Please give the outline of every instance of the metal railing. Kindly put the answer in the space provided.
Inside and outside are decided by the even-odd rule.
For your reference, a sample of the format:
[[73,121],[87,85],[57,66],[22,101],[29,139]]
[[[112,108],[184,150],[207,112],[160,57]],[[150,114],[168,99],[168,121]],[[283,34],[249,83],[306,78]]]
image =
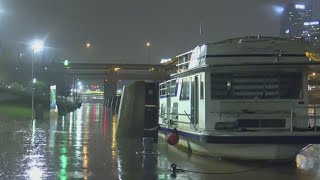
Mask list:
[[[320,105],[295,105],[290,107],[287,111],[261,111],[249,112],[251,111],[245,112],[210,112],[213,114],[217,114],[222,122],[224,118],[225,119],[231,119],[235,120],[245,116],[251,115],[255,115],[259,116],[264,117],[271,115],[280,116],[285,120],[285,127],[265,128],[256,128],[259,129],[272,129],[287,130],[291,132],[300,131],[312,131],[317,132],[318,130],[317,125],[320,125]],[[196,126],[192,122],[190,116],[185,110],[184,113],[171,113],[173,109],[178,110],[175,108],[159,108],[163,111],[160,115],[164,122],[168,124],[173,121],[176,125],[180,124],[189,124],[193,126],[195,130],[197,130]],[[181,121],[178,120],[178,116],[186,116],[189,120],[189,122]]]
[[264,111],[242,112],[210,112],[211,114],[215,114],[219,117],[220,121],[223,121],[227,119],[237,120],[244,116],[253,115],[264,117],[272,115],[278,115],[285,119],[286,123],[284,124],[286,124],[283,128],[279,127],[271,128],[256,128],[259,129],[287,129],[291,131],[291,132],[298,131],[314,130],[316,132],[318,131],[317,126],[320,122],[316,122],[320,120],[320,105],[311,105],[305,106],[301,105],[291,106],[289,111]]
[[[177,125],[180,123],[183,124],[188,124],[193,126],[195,130],[198,130],[195,124],[192,123],[190,116],[192,114],[188,114],[184,109],[184,114],[180,113],[160,113],[160,115],[159,115],[163,120],[165,123],[166,124],[170,124],[172,123],[167,123],[171,121]],[[180,121],[178,120],[178,116],[186,116],[190,122]],[[178,110],[175,108],[164,108],[162,109],[171,110],[173,109]],[[172,117],[176,117],[177,118],[172,118]],[[161,107],[160,110],[162,110]]]

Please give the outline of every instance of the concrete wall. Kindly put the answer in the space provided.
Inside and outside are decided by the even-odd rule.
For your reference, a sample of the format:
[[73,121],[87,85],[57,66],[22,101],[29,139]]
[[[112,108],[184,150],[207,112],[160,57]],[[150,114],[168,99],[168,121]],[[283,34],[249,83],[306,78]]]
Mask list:
[[121,100],[119,110],[118,120],[117,135],[118,138],[142,138],[144,134],[145,104],[145,82],[137,81],[139,82],[134,82],[124,87],[123,94],[121,98]]

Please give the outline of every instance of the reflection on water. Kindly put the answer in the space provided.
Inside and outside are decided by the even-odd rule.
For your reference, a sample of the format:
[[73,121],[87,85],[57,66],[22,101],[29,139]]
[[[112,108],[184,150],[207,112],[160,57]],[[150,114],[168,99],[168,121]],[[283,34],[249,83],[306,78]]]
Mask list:
[[116,134],[117,122],[116,115],[113,115],[112,120],[112,137],[111,135],[112,140],[111,149],[112,147],[111,151],[112,149],[112,159],[115,160],[116,152]]
[[[244,163],[223,161],[201,156],[191,155],[179,149],[169,146],[161,139],[156,147],[160,155],[152,156],[137,155],[136,152],[142,152],[142,144],[140,139],[116,139],[117,120],[117,116],[105,109],[99,104],[84,104],[83,107],[65,117],[58,118],[53,114],[48,121],[6,122],[7,121],[0,122],[0,155],[1,159],[0,164],[0,179],[28,179],[32,180],[43,179],[58,179],[62,180],[73,179],[144,179],[148,180],[159,179],[163,180],[167,179],[171,179],[168,169],[172,162],[177,164],[179,167],[192,170],[206,172],[230,172],[254,168],[259,165],[255,163]],[[311,147],[297,156],[296,165],[292,163],[278,166],[272,166],[251,172],[241,174],[219,175],[212,175],[188,173],[178,173],[178,179],[257,179],[261,180],[268,179],[278,180],[283,179],[304,180],[319,179],[318,173],[320,172],[320,149],[318,145]]]

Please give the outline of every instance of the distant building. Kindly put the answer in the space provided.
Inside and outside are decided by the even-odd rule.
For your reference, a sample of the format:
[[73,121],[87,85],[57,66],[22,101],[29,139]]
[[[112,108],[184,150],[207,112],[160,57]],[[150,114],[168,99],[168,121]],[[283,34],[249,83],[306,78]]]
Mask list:
[[314,45],[320,47],[320,26],[319,22],[320,18],[320,0],[296,0],[298,1],[291,0],[284,6],[281,21],[280,35],[286,37],[291,37],[302,38]]
[[304,23],[312,20],[312,6],[308,3],[299,3],[291,2],[285,5],[281,21],[281,25],[280,34],[281,36],[292,37],[301,37],[304,30]]
[[319,20],[317,21],[310,21],[304,22],[304,29],[302,33],[302,37],[307,41],[311,43],[311,44],[315,46],[320,47],[320,22]]

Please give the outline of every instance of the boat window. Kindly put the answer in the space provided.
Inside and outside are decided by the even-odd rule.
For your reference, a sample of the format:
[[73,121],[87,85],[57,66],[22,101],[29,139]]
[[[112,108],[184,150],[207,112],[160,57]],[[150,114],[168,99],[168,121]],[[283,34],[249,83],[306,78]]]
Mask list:
[[180,100],[189,100],[189,91],[190,87],[188,86],[190,86],[190,82],[188,78],[183,78],[182,82],[182,86],[181,91]]
[[169,85],[170,89],[170,96],[176,96],[176,92],[177,88],[175,87],[177,87],[176,82],[176,80],[171,80],[173,81],[170,81],[168,85]]
[[175,96],[176,96],[177,87],[176,80],[177,79],[173,79],[173,80],[168,81],[160,84],[159,87],[160,85],[159,91],[160,97]]
[[200,99],[204,99],[204,83],[203,80],[204,82],[203,75],[200,75]]
[[160,97],[165,97],[166,95],[166,85],[167,84],[164,83],[160,84],[160,88],[159,86],[160,92],[159,91]]
[[177,63],[178,71],[178,72],[182,72],[188,69],[188,68],[190,61],[191,53],[189,53],[182,56],[179,56],[177,60],[178,60],[178,65]]
[[256,73],[247,73],[211,74],[211,97],[214,99],[293,99],[300,98],[301,85],[302,77],[301,73],[291,72],[272,72]]

